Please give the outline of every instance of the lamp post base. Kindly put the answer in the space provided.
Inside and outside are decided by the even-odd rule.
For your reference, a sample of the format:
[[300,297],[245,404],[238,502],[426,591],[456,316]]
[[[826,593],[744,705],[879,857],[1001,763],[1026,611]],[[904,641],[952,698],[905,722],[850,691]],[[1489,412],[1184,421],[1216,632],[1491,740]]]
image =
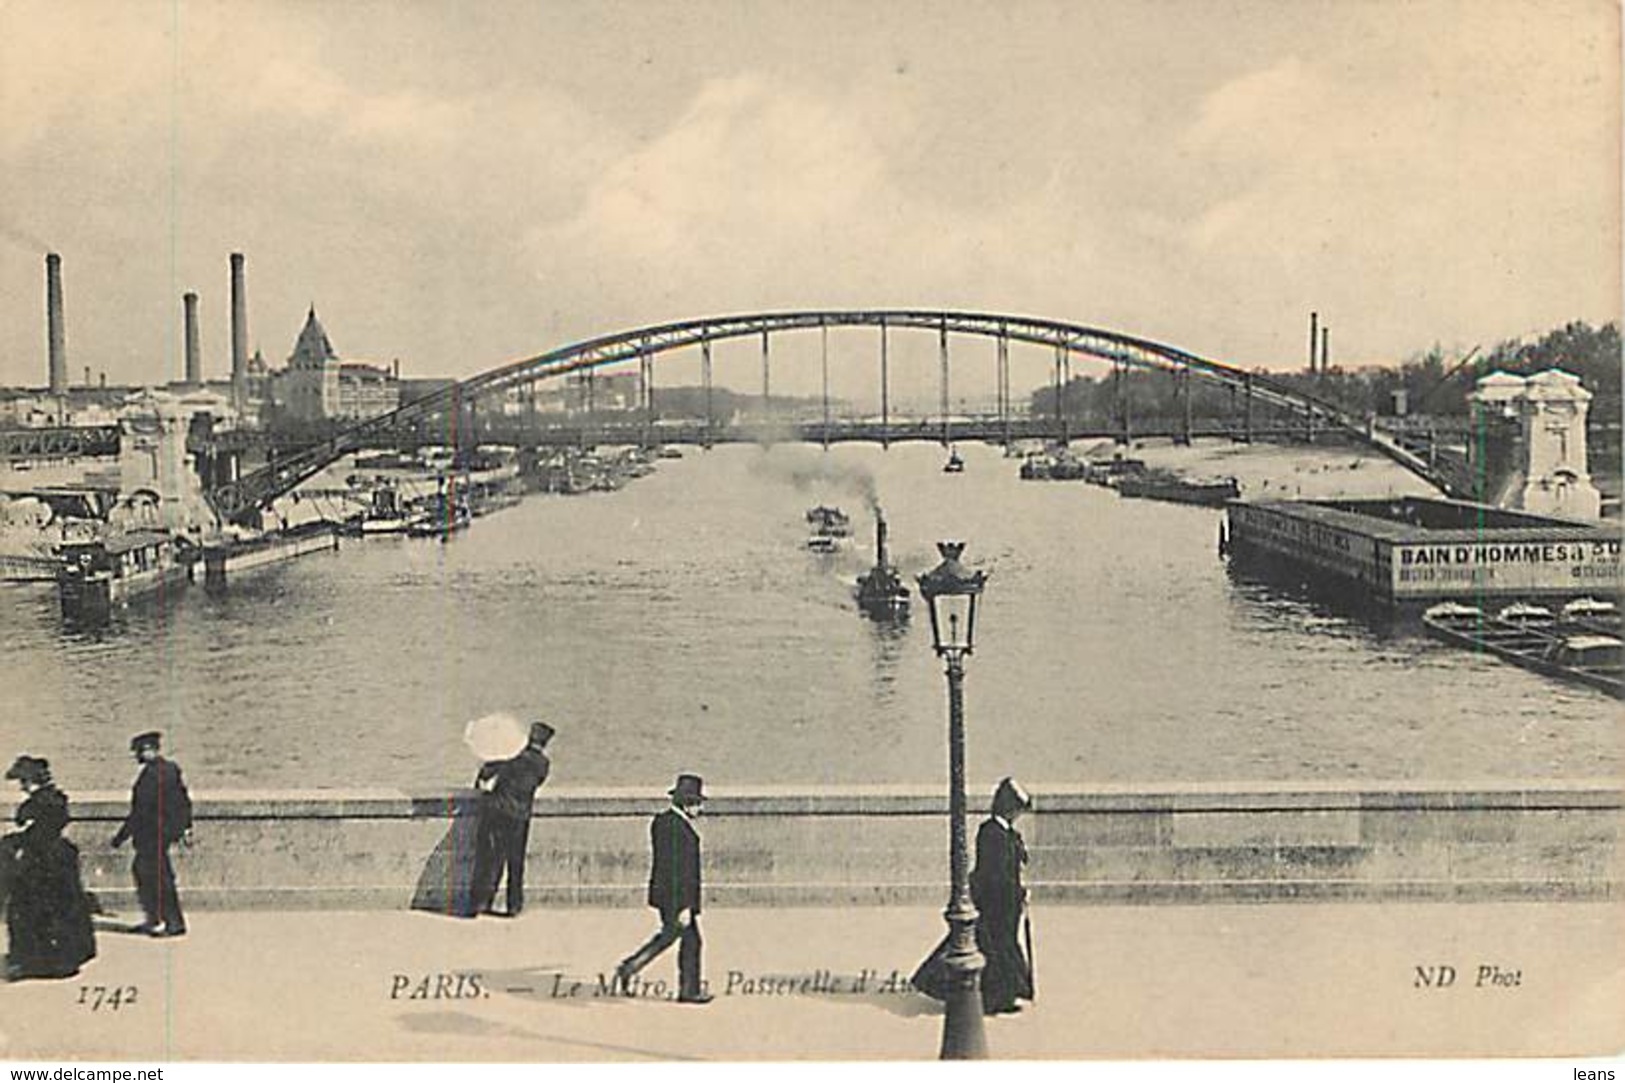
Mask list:
[[974,984],[962,986],[957,983],[950,991],[945,1001],[946,1013],[939,1060],[987,1059],[987,1049],[980,991]]

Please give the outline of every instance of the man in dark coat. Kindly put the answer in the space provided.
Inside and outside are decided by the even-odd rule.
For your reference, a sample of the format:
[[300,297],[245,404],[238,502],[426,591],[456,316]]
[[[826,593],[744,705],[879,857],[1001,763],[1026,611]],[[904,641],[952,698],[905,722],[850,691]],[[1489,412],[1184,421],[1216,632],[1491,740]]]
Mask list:
[[524,870],[535,792],[548,776],[551,763],[544,750],[556,730],[540,720],[531,726],[527,746],[514,758],[483,764],[475,784],[481,790],[475,860],[470,905],[472,914],[491,913],[499,881],[507,873],[505,917],[517,917],[524,906]]
[[618,965],[615,980],[621,994],[631,994],[631,979],[673,944],[679,943],[679,1003],[704,1004],[713,999],[705,990],[701,974],[702,939],[697,919],[701,910],[702,886],[700,837],[694,822],[704,801],[702,779],[694,774],[680,774],[670,794],[671,807],[654,816],[651,824],[652,866],[646,902],[660,914],[661,927],[644,945]]
[[131,811],[110,843],[116,849],[127,839],[133,842],[134,856],[132,870],[145,921],[132,930],[154,936],[182,937],[186,929],[168,848],[189,835],[192,817],[191,803],[179,766],[160,755],[161,734],[153,730],[137,735],[129,742],[133,755],[142,766],[132,790]]

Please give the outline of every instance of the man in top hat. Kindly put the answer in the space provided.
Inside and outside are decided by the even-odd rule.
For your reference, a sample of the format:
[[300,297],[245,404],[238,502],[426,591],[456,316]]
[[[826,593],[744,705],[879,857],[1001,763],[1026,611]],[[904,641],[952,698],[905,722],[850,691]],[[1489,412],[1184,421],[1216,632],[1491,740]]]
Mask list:
[[189,835],[191,824],[191,802],[178,765],[160,756],[161,734],[155,730],[136,735],[129,744],[133,755],[142,766],[133,787],[130,813],[110,842],[117,849],[127,838],[133,842],[134,856],[132,870],[145,920],[133,930],[155,936],[182,936],[186,931],[168,848]]
[[711,1000],[701,978],[701,936],[698,924],[702,892],[700,837],[694,822],[704,801],[702,778],[692,774],[680,774],[669,794],[672,805],[655,816],[651,822],[652,864],[647,901],[660,915],[661,927],[648,941],[616,967],[616,983],[621,993],[631,994],[631,979],[674,943],[679,943],[679,1002],[703,1005]]
[[556,730],[541,720],[531,724],[527,746],[513,758],[483,764],[475,782],[480,792],[477,844],[470,903],[471,915],[492,911],[497,888],[505,869],[507,877],[505,917],[518,917],[524,906],[524,870],[535,792],[548,776],[551,763],[544,750]]

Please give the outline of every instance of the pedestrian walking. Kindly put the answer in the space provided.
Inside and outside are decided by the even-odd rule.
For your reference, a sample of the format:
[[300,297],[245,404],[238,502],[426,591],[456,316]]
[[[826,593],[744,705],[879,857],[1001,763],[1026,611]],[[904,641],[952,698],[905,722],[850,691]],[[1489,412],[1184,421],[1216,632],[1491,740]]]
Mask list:
[[705,800],[702,779],[694,774],[680,774],[669,794],[671,806],[654,817],[651,823],[652,864],[647,896],[648,905],[657,911],[662,925],[649,940],[619,964],[615,972],[616,988],[624,995],[631,995],[631,979],[676,942],[679,946],[678,1002],[701,1005],[714,999],[705,990],[702,974],[702,940],[698,921],[702,900],[701,840],[695,821]]
[[161,937],[178,937],[187,933],[169,852],[171,845],[190,838],[192,816],[191,801],[178,765],[160,755],[161,733],[149,730],[130,739],[130,748],[141,769],[133,786],[130,813],[110,842],[115,849],[130,839],[134,850],[132,871],[145,920],[131,930]]
[[89,903],[81,878],[78,849],[61,835],[70,818],[68,796],[54,786],[48,760],[23,754],[14,761],[4,777],[17,781],[25,797],[13,816],[19,830],[4,836],[0,857],[5,866],[5,900],[8,943],[4,976],[10,981],[34,978],[61,978],[73,976],[97,953]]
[[[1032,960],[1021,942],[1024,925],[1031,943],[1030,924],[1026,923],[1027,895],[1023,877],[1029,854],[1015,823],[1034,806],[1031,798],[1011,777],[1000,781],[992,799],[991,814],[977,831],[975,864],[968,879],[973,903],[977,911],[976,944],[985,961],[981,973],[980,986],[985,1015],[1020,1012],[1018,1001],[1034,999]],[[950,941],[946,937],[913,975],[913,986],[935,999],[944,1000],[948,991],[947,953]]]
[[[544,750],[556,731],[543,721],[532,723],[525,748],[510,759],[488,762],[481,767],[474,785],[480,791],[475,861],[470,902],[470,917],[484,912],[514,918],[523,911],[525,863],[535,792],[548,776],[551,763]],[[493,910],[496,891],[506,873],[506,909],[501,912]]]

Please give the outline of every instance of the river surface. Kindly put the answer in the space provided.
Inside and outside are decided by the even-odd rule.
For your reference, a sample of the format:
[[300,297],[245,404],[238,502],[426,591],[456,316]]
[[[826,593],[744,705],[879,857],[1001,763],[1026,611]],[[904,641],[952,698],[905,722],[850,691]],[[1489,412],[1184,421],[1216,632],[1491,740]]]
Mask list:
[[[18,585],[0,589],[0,749],[48,756],[66,790],[122,788],[130,781],[129,734],[160,728],[195,789],[394,788],[436,791],[468,781],[476,765],[460,738],[467,719],[501,709],[554,723],[554,782],[664,789],[678,770],[699,771],[715,789],[754,784],[938,783],[945,775],[946,686],[923,609],[901,629],[869,622],[853,607],[852,580],[872,562],[871,490],[890,520],[894,559],[911,579],[935,563],[935,539],[966,539],[966,561],[992,570],[967,671],[968,773],[976,781],[1012,774],[1035,783],[1154,784],[1161,781],[1466,780],[1613,777],[1621,774],[1621,715],[1616,701],[1407,633],[1388,634],[1275,588],[1232,580],[1214,550],[1221,512],[1126,499],[1086,484],[1022,482],[996,448],[965,446],[966,472],[945,476],[939,447],[692,449],[617,493],[531,497],[447,542],[376,538],[239,577],[218,597],[195,587],[139,602],[98,633],[64,631],[52,590]],[[1146,453],[1156,460],[1238,474],[1249,496],[1422,491],[1397,468],[1346,450],[1215,447]],[[854,546],[831,558],[806,553],[804,511],[815,503],[838,503],[853,515]]]

